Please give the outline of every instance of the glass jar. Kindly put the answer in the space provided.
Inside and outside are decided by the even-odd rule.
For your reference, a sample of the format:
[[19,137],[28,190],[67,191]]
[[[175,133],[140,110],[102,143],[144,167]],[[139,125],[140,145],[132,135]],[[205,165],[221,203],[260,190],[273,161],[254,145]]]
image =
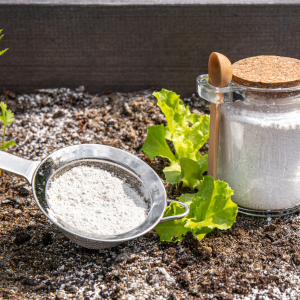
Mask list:
[[221,114],[218,159],[218,179],[227,182],[234,191],[233,201],[239,205],[239,212],[250,215],[259,216],[280,216],[300,210],[300,86],[289,88],[279,88],[275,89],[247,87],[239,85],[233,82],[226,88],[218,88],[211,86],[208,82],[208,75],[202,75],[197,78],[197,88],[199,96],[210,102],[217,103],[224,98],[224,102],[221,106]]

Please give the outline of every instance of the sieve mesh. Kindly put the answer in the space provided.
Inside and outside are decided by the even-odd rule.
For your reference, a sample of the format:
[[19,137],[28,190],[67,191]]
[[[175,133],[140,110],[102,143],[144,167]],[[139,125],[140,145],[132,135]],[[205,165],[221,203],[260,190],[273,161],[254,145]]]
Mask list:
[[[48,213],[54,217],[56,217],[54,213],[52,212],[51,207],[47,199],[47,191],[51,186],[52,182],[61,175],[75,167],[82,166],[86,166],[103,170],[109,172],[113,176],[118,178],[126,182],[129,186],[137,191],[140,196],[144,198],[147,203],[151,206],[151,198],[141,179],[134,174],[130,171],[123,167],[112,162],[98,160],[92,159],[84,159],[71,162],[64,165],[55,171],[49,178],[46,185],[46,189],[45,193],[46,197],[46,201],[48,209]],[[102,245],[97,241],[91,240],[75,234],[86,235],[86,233],[77,229],[69,224],[58,218],[57,217],[57,222],[63,227],[59,229],[70,239],[70,240],[77,244],[87,248],[94,249],[105,248],[114,246],[120,243],[102,243]],[[96,235],[93,234],[93,237],[104,237],[106,236]],[[71,230],[74,234],[70,234]],[[69,230],[67,232],[64,228]]]
[[53,180],[60,176],[71,169],[75,167],[82,166],[86,166],[100,169],[109,172],[114,176],[120,179],[125,181],[130,187],[134,189],[143,197],[147,198],[146,192],[143,188],[144,186],[141,179],[125,168],[119,165],[106,161],[101,161],[90,159],[85,159],[83,160],[79,160],[66,164],[57,170],[51,176],[48,180],[46,187],[46,191],[50,187]]

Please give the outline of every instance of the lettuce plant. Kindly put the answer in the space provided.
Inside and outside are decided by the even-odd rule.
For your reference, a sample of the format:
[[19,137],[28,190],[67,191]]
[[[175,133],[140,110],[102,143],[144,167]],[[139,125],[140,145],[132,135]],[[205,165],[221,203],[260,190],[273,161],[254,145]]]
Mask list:
[[[168,124],[165,128],[164,124],[152,126],[147,128],[147,137],[141,150],[151,159],[160,156],[167,158],[170,162],[170,166],[166,167],[163,171],[167,181],[173,184],[183,181],[183,186],[188,186],[192,188],[196,188],[202,179],[203,172],[207,170],[207,155],[201,156],[198,151],[205,143],[209,136],[209,125],[210,119],[208,115],[201,116],[190,112],[189,107],[185,107],[182,101],[176,93],[163,89],[161,91],[152,93],[158,100],[157,104],[164,114]],[[166,140],[172,141],[175,149],[175,154],[173,154],[168,145]]]
[[[237,205],[230,200],[233,193],[232,189],[224,182],[215,179],[211,176],[203,176],[203,172],[207,171],[208,158],[206,154],[202,156],[199,154],[199,150],[205,143],[209,136],[209,124],[210,120],[208,115],[201,116],[190,112],[189,108],[185,106],[183,102],[176,93],[163,89],[159,92],[152,93],[158,100],[158,104],[165,116],[168,124],[166,127],[162,124],[148,127],[147,132],[147,137],[141,149],[150,160],[158,156],[167,158],[171,164],[163,170],[167,181],[173,184],[182,182],[183,187],[184,185],[197,190],[196,194],[185,194],[180,196],[179,200],[186,203],[190,206],[190,212],[188,216],[182,219],[163,223],[157,226],[156,230],[160,237],[161,241],[167,241],[171,242],[183,239],[182,235],[189,231],[200,240],[208,233],[215,228],[222,229],[229,229],[235,221],[237,213]],[[176,202],[172,202],[165,212],[165,216],[177,215],[185,210]],[[172,141],[175,150],[175,154],[171,151],[166,140]]]

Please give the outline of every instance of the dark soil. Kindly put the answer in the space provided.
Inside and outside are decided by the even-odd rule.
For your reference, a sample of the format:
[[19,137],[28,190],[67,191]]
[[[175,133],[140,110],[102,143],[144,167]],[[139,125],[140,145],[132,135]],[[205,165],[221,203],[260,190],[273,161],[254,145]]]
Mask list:
[[[0,299],[300,299],[300,250],[299,241],[300,223],[299,212],[287,217],[267,219],[250,217],[239,214],[231,231],[214,231],[199,242],[188,233],[181,243],[162,243],[154,230],[140,238],[105,250],[89,250],[73,244],[40,212],[31,194],[31,187],[25,180],[6,173],[0,180]],[[110,145],[130,152],[144,160],[157,172],[164,182],[169,198],[175,198],[188,190],[178,186],[172,186],[165,181],[162,170],[167,164],[166,160],[157,158],[152,161],[145,157],[140,149],[146,136],[146,127],[150,125],[164,123],[164,118],[157,107],[150,90],[130,94],[108,93],[93,96],[84,92],[84,88],[80,87],[75,91],[64,89],[38,91],[32,95],[16,95],[10,91],[0,96],[16,114],[16,121],[7,129],[7,139],[15,139],[17,146],[10,148],[9,152],[30,159],[42,159],[55,150],[68,145],[84,143],[96,143]],[[194,95],[184,100],[195,113],[208,112],[208,105]]]

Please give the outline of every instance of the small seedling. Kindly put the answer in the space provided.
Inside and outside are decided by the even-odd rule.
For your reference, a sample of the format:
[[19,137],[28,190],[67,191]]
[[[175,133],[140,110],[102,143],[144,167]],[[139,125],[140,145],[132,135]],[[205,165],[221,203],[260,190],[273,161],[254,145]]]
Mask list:
[[12,140],[12,141],[5,142],[5,137],[6,127],[14,121],[14,114],[11,110],[7,109],[7,105],[3,102],[1,102],[0,105],[1,110],[0,115],[0,119],[4,124],[3,134],[1,146],[1,150],[7,149],[9,147],[15,145],[15,141]]
[[[6,112],[6,105],[2,102],[1,103],[0,105],[1,107],[1,113],[0,118],[4,123],[4,130],[2,142],[0,151],[1,150],[8,148],[10,146],[15,144],[15,142],[11,143],[9,143],[13,141],[7,142],[7,144],[6,145],[4,141],[5,135],[5,131],[7,124],[5,127],[5,123],[8,121],[4,122],[4,120],[6,115],[5,110]],[[0,56],[5,53],[8,49],[7,47],[6,49],[2,50],[0,50]],[[2,29],[0,29],[0,41],[4,35],[2,34],[1,36],[1,32],[4,30]],[[0,176],[4,175],[3,174],[3,173],[0,169]],[[3,108],[5,106],[5,109],[3,110],[1,105],[3,104]],[[12,120],[9,124],[12,122],[13,122],[14,119],[12,119]],[[12,114],[10,110],[10,112],[12,115],[13,118],[13,113]],[[7,146],[6,147],[6,148],[3,147]]]
[[[6,127],[14,121],[14,115],[11,110],[7,110],[7,105],[3,102],[1,102],[0,105],[0,119],[4,124],[3,134],[1,146],[0,150],[2,150],[6,149],[11,146],[15,145],[15,141],[12,140],[10,141],[5,142],[5,137]],[[0,176],[3,176],[3,173],[0,169]]]
[[[2,50],[0,50],[0,55],[4,54],[8,49],[7,47],[6,49]],[[1,32],[4,30],[2,29],[0,29],[0,41],[4,35],[2,34],[1,36]]]

